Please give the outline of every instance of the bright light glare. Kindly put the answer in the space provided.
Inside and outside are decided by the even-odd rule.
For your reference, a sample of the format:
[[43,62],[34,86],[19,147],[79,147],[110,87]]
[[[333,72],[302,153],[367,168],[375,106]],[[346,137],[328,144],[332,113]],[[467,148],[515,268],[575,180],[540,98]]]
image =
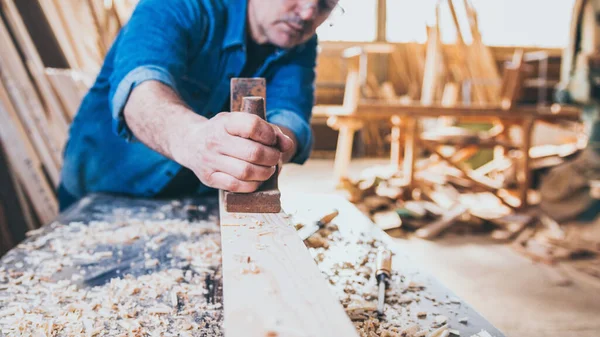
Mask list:
[[344,14],[340,8],[335,10],[327,21],[317,29],[319,40],[340,41],[374,41],[376,37],[376,20],[377,0],[340,0],[339,4],[344,10]]
[[[509,46],[563,47],[567,45],[572,10],[575,0],[471,0],[478,14],[479,28],[484,43],[489,45]],[[320,40],[347,41],[374,41],[376,34],[376,0],[341,0],[340,4],[345,10],[344,14],[336,13],[330,20],[333,26],[326,23],[318,29]],[[426,25],[434,22],[436,0],[387,0],[387,39],[392,42],[418,42],[422,43],[426,41]],[[442,39],[446,43],[454,41],[456,35],[448,6],[444,5],[442,9],[441,17]],[[464,32],[465,41],[469,43],[471,39],[464,10],[464,0],[453,0],[458,13],[459,23]]]

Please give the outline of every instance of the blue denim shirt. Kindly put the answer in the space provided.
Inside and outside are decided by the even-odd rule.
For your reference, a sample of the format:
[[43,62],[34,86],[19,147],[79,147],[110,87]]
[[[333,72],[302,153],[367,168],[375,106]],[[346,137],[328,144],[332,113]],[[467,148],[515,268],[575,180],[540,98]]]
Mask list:
[[[239,75],[247,61],[246,48],[246,18],[247,0],[141,0],[128,23],[120,32],[109,52],[94,85],[86,95],[70,128],[69,139],[65,148],[61,184],[68,193],[78,198],[92,192],[106,192],[148,197],[156,195],[181,168],[179,164],[154,151],[134,138],[124,119],[123,110],[131,91],[142,82],[150,80],[160,81],[174,89],[195,112],[209,118],[220,112],[228,100],[230,79]],[[289,128],[298,139],[298,151],[291,161],[301,164],[308,158],[313,140],[309,123],[313,104],[317,40],[316,35],[306,43],[291,49],[277,49],[266,60],[254,76],[267,78],[267,121]]]

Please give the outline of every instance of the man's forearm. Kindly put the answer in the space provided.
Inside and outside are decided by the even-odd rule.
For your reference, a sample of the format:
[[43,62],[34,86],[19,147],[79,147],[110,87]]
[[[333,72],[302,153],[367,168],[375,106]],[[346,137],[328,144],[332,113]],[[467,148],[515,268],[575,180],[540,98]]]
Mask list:
[[[175,138],[181,139],[183,130],[189,129],[190,125],[204,123],[208,119],[193,112],[189,108],[171,88],[157,81],[148,81],[141,84],[133,90],[124,111],[125,120],[135,137],[154,150],[171,159],[175,159],[174,154],[177,149],[178,143]],[[293,141],[294,145],[291,149],[282,154],[282,162],[287,164],[296,153],[298,147],[296,137],[291,130],[280,126],[281,131]]]
[[182,127],[205,122],[206,118],[194,113],[171,88],[157,81],[147,81],[136,87],[131,94],[124,110],[124,114],[126,122],[136,138],[154,150],[173,160],[177,144],[175,137],[182,137],[180,132],[186,128]]

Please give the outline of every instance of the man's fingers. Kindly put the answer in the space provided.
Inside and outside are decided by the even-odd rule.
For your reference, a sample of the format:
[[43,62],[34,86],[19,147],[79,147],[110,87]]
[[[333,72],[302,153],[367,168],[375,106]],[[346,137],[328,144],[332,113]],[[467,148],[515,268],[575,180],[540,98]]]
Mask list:
[[227,132],[231,135],[253,140],[262,144],[269,146],[275,146],[278,141],[277,133],[269,123],[257,116],[246,113],[239,113],[233,112],[225,126]]
[[257,190],[261,183],[262,182],[244,181],[240,180],[226,173],[222,172],[213,172],[208,178],[206,184],[211,187],[228,191],[232,192],[243,193],[248,193],[253,192]]
[[277,168],[274,166],[269,167],[252,164],[232,157],[224,156],[220,156],[217,166],[214,169],[232,176],[237,179],[243,181],[256,181],[261,182],[265,181],[271,177]]
[[274,125],[272,125],[276,132],[277,140],[277,145],[278,149],[282,152],[286,152],[291,150],[292,149],[294,145],[294,141],[283,132],[278,126]]
[[256,165],[267,166],[273,166],[277,165],[281,157],[281,152],[275,148],[264,145],[255,141],[239,137],[229,137],[226,143],[219,147],[219,152],[224,155],[242,160]]

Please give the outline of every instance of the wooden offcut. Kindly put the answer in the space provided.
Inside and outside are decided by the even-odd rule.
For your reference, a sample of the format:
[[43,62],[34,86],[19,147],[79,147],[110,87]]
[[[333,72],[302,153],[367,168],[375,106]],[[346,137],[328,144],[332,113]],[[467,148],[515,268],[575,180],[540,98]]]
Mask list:
[[255,214],[229,213],[224,209],[221,196],[220,222],[222,244],[224,319],[225,337],[264,337],[268,336],[287,337],[303,336],[320,337],[342,336],[347,337],[359,337],[341,304],[333,295],[309,252],[285,213],[269,214]]

